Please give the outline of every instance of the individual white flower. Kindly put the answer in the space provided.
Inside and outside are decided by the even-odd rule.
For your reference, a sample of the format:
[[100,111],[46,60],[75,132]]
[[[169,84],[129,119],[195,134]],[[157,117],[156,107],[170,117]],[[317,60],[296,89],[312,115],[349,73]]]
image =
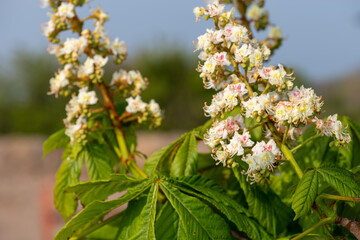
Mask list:
[[108,60],[108,57],[105,57],[105,58],[99,55],[95,55],[93,59],[94,59],[94,63],[97,67],[101,67],[105,66]]
[[118,70],[120,71],[115,71],[113,74],[112,78],[111,85],[119,85],[124,83],[128,84],[132,84],[128,82],[130,81],[129,80],[128,75],[126,71],[122,69]]
[[292,121],[292,112],[294,111],[294,107],[292,103],[287,101],[281,101],[275,106],[274,111],[274,115],[275,119],[279,122],[286,121]]
[[50,20],[46,23],[44,24],[42,29],[45,36],[48,37],[49,37],[54,30],[55,30],[56,26],[55,21],[54,23],[53,19]]
[[197,38],[197,45],[196,43],[197,50],[203,49],[205,50],[210,47],[211,43],[210,38],[209,40],[209,36],[206,32],[205,34],[201,35]]
[[75,16],[74,13],[74,5],[70,3],[62,2],[61,1],[61,5],[58,7],[57,11],[57,15],[60,17],[69,18],[73,18]]
[[271,50],[267,47],[268,46],[264,44],[261,46],[261,50],[264,60],[268,60],[271,54]]
[[259,7],[259,6],[255,4],[251,6],[248,9],[246,14],[248,18],[254,21],[256,21],[260,19],[266,12],[264,9]]
[[94,73],[94,59],[93,59],[89,57],[88,57],[84,63],[84,65],[81,65],[79,68],[78,73],[78,77],[82,77],[87,76],[93,73]]
[[76,134],[82,127],[83,125],[87,123],[86,119],[82,117],[79,117],[76,122],[76,124],[70,124],[66,127],[65,134],[69,137],[71,142],[74,142]]
[[126,46],[124,42],[125,41],[120,41],[120,43],[118,38],[116,38],[111,44],[111,49],[114,55],[126,55],[127,51]]
[[87,39],[82,36],[78,38],[67,38],[63,46],[59,51],[60,54],[72,54],[70,53],[75,52],[79,55],[83,53],[87,45]]
[[67,116],[65,120],[67,122],[69,122],[80,113],[81,109],[81,107],[78,101],[78,97],[74,95],[73,95],[69,102],[66,106],[65,108]]
[[251,45],[247,44],[243,44],[241,47],[235,50],[235,61],[239,63],[244,62],[244,59],[248,57],[254,50]]
[[229,144],[228,144],[224,146],[224,150],[228,153],[229,157],[230,158],[231,158],[236,155],[239,156],[243,155],[244,154],[244,150],[242,146],[240,138],[241,138],[241,135],[237,132],[235,132],[233,136],[230,140]]
[[226,40],[232,42],[237,43],[246,41],[248,38],[248,31],[246,27],[239,25],[234,25],[230,23],[229,23],[225,26],[224,31],[224,35]]
[[78,99],[78,103],[82,105],[92,105],[96,103],[97,103],[98,100],[96,95],[95,91],[88,91],[88,87],[84,87],[79,90]]
[[221,66],[227,65],[231,65],[230,61],[228,60],[227,53],[225,52],[219,52],[221,53],[216,53],[211,57],[216,61],[216,65]]
[[224,11],[225,7],[225,5],[223,4],[219,4],[219,1],[213,1],[213,3],[207,5],[208,13],[210,17],[214,17],[219,15]]
[[148,106],[147,106],[151,114],[155,117],[161,117],[161,110],[159,104],[155,102],[156,101],[152,99],[149,103]]
[[284,69],[283,65],[279,64],[278,65],[278,69],[271,70],[269,73],[269,75],[270,75],[268,79],[269,79],[270,84],[278,86],[280,86],[285,82],[286,76],[287,75],[285,70]]
[[140,96],[138,95],[137,94],[136,98],[130,97],[125,100],[128,102],[128,105],[125,110],[130,113],[144,112],[146,108],[147,104],[142,101]]
[[210,42],[214,44],[218,44],[223,42],[223,37],[222,39],[224,32],[224,31],[220,29],[220,30],[213,31],[212,29],[207,29],[207,36]]
[[269,33],[268,32],[268,37],[274,39],[280,39],[282,38],[282,34],[280,28],[278,27],[270,26]]
[[50,88],[51,94],[57,94],[61,88],[62,88],[68,85],[69,83],[68,77],[69,78],[71,74],[71,70],[72,66],[71,64],[67,64],[63,67],[65,68],[62,70],[57,74],[56,74],[55,78],[51,78],[50,81]]
[[256,67],[260,67],[262,65],[263,61],[263,56],[261,50],[259,48],[255,48],[253,52],[251,53],[249,57],[250,63],[256,66]]
[[205,14],[205,9],[201,7],[195,7],[193,10],[193,12],[196,18],[196,20],[197,22],[199,18]]
[[205,61],[203,67],[202,65],[201,71],[206,74],[210,74],[211,75],[214,71],[217,64],[216,60],[215,59],[210,57],[211,58],[209,58]]

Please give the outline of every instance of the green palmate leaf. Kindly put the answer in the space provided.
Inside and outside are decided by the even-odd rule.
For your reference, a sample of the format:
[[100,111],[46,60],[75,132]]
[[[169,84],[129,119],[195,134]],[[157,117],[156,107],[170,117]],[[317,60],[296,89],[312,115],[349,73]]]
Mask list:
[[289,223],[293,217],[293,214],[290,208],[281,201],[281,200],[270,188],[265,192],[259,185],[253,184],[252,185],[247,181],[245,176],[241,174],[241,167],[233,169],[235,175],[238,180],[241,187],[245,195],[250,211],[253,215],[265,229],[270,232],[275,236],[283,231]]
[[247,209],[240,205],[234,200],[232,198],[225,194],[224,190],[212,181],[200,176],[194,176],[192,177],[186,177],[180,178],[175,180],[174,184],[183,191],[193,195],[206,201],[210,203],[224,214],[229,220],[235,224],[239,231],[246,233],[251,239],[273,239],[254,219],[250,218],[250,214]]
[[125,203],[130,201],[134,199],[150,187],[152,181],[147,181],[133,188],[128,189],[127,193],[118,199],[105,202],[103,201],[95,201],[90,204],[86,207],[78,214],[74,217],[59,231],[55,237],[56,240],[63,240],[67,239],[72,236],[83,237],[95,230],[94,226],[102,226],[102,221],[104,216],[114,209]]
[[80,199],[83,205],[87,205],[91,202],[95,200],[105,200],[109,196],[117,192],[120,192],[133,187],[147,180],[143,179],[139,180],[125,174],[112,174],[110,180],[103,180],[91,181],[83,182],[74,186],[71,186],[66,189],[67,192],[72,192],[76,193],[78,199]]
[[69,193],[65,192],[65,188],[69,185],[76,184],[80,181],[79,180],[81,172],[81,168],[83,163],[81,159],[77,159],[73,158],[72,153],[71,147],[69,144],[65,149],[62,156],[63,160],[61,165],[56,175],[56,183],[54,189],[54,201],[56,209],[60,212],[65,221],[75,213],[77,206],[77,202],[75,199],[75,193]]
[[330,167],[322,167],[317,170],[321,175],[325,181],[331,185],[341,196],[352,197],[359,197],[360,195],[360,185],[359,183],[355,181],[354,176],[352,173],[342,168],[337,167],[333,166],[328,166]]
[[178,146],[182,143],[188,134],[183,134],[183,135],[168,146],[163,148],[160,150],[152,154],[145,162],[143,170],[148,176],[151,176],[158,167],[159,165],[164,166],[165,166],[164,162],[166,162],[173,156],[176,151]]
[[183,227],[180,223],[179,220],[179,216],[169,202],[166,202],[162,208],[161,209],[157,217],[155,224],[156,238],[159,240],[177,239],[178,240],[187,240],[185,231]]
[[140,240],[155,239],[155,224],[156,206],[159,183],[155,182],[152,186],[146,198],[139,200],[134,201],[129,204],[128,208],[125,212],[125,216],[126,216],[120,224],[124,228],[122,228],[118,239],[136,240]]
[[316,170],[312,169],[305,173],[305,174],[299,183],[294,194],[292,203],[292,207],[296,215],[294,219],[295,220],[300,217],[305,215],[309,212],[318,193],[318,187],[319,183],[318,174]]
[[110,223],[107,224],[96,230],[88,235],[86,239],[89,240],[111,240],[118,239],[120,233],[121,225],[120,226],[121,221],[124,216],[124,212],[120,212],[122,213],[117,214],[117,219],[116,219]]
[[232,239],[231,235],[230,230],[224,219],[217,214],[212,211],[209,207],[198,199],[187,195],[182,193],[171,185],[171,184],[165,181],[160,181],[160,187],[175,210],[179,216],[180,222],[184,229],[185,235],[186,235],[185,239]]
[[66,135],[65,134],[65,128],[63,128],[50,136],[44,143],[43,146],[43,158],[50,152],[57,149],[61,149],[66,147],[69,143],[70,142],[70,138]]
[[184,141],[179,148],[172,163],[170,171],[170,175],[173,176],[177,177],[182,176],[192,175],[197,173],[197,156],[198,158],[197,149],[197,143],[195,135],[193,131],[185,138],[185,140]]
[[88,143],[85,147],[79,154],[79,158],[84,160],[86,164],[87,169],[90,180],[107,179],[109,178],[111,173],[112,173],[112,169],[110,165],[110,161],[104,151],[100,146],[95,143]]

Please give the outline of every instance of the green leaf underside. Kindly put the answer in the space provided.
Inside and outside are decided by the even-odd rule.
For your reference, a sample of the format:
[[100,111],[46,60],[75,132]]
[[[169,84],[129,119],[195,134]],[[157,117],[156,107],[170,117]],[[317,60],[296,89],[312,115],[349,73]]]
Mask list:
[[187,240],[186,235],[184,228],[179,222],[179,216],[169,202],[167,201],[161,209],[158,215],[155,224],[156,239],[161,240],[176,239],[179,240]]
[[65,134],[65,128],[64,128],[60,130],[51,135],[44,143],[43,146],[43,158],[49,153],[54,150],[58,149],[62,149],[66,147],[69,143],[70,142],[70,138],[66,135]]
[[143,169],[144,172],[149,176],[151,176],[155,170],[156,170],[159,165],[163,165],[163,161],[164,163],[171,155],[178,145],[182,143],[187,135],[189,134],[187,133],[185,134],[183,134],[183,135],[168,146],[161,149],[152,154],[145,162]]
[[294,194],[292,202],[292,207],[296,215],[294,219],[295,220],[300,217],[305,215],[309,212],[318,193],[318,189],[319,183],[318,174],[316,170],[309,170],[309,171],[305,173],[305,174],[299,183]]
[[184,227],[184,231],[186,235],[185,239],[232,239],[231,233],[229,228],[224,219],[222,219],[219,215],[215,213],[205,204],[198,199],[187,195],[182,193],[171,185],[170,183],[164,181],[160,182],[160,187],[175,210],[179,216],[180,224]]
[[54,203],[56,208],[60,213],[65,221],[72,216],[75,212],[78,204],[75,198],[75,193],[68,193],[64,191],[68,185],[77,184],[79,180],[81,173],[81,168],[83,163],[81,159],[73,159],[72,154],[71,146],[69,144],[68,147],[64,150],[62,158],[63,158],[62,163],[56,175],[56,183],[54,189]]
[[69,187],[65,190],[68,192],[76,192],[78,199],[80,199],[83,205],[87,205],[95,200],[105,200],[109,196],[117,192],[120,192],[133,187],[147,180],[143,179],[139,180],[125,174],[112,174],[110,180],[102,180],[82,182],[82,183]]
[[[359,183],[355,181],[354,176],[352,173],[342,168],[341,168],[333,166],[329,167],[322,167],[317,169],[317,170],[321,175],[325,181],[337,191],[341,196],[352,197],[360,197],[360,185]],[[353,206],[355,204],[352,202],[348,202],[349,204]]]
[[235,175],[240,185],[244,192],[249,208],[253,215],[266,230],[270,232],[275,236],[279,233],[283,231],[289,223],[293,217],[293,214],[290,208],[282,202],[280,198],[269,188],[266,194],[261,188],[261,187],[255,184],[251,184],[246,181],[246,177],[240,173],[242,169],[240,167],[233,169]]
[[120,224],[122,228],[118,239],[137,240],[144,240],[151,239],[155,240],[155,223],[156,207],[158,190],[159,186],[156,181],[152,186],[146,198],[140,200],[136,200],[130,203],[125,213],[125,217],[126,216]]
[[179,148],[172,163],[170,171],[170,175],[175,177],[192,175],[197,173],[197,156],[198,158],[197,149],[197,143],[195,135],[193,131],[185,138],[185,140],[184,141]]
[[247,234],[251,239],[273,239],[256,221],[250,217],[250,214],[247,209],[240,205],[234,200],[231,197],[227,196],[223,189],[222,189],[216,184],[212,181],[207,179],[200,176],[195,176],[191,177],[185,177],[177,179],[175,181],[176,186],[180,188],[181,190],[204,200],[208,202],[214,206],[219,210],[232,222],[237,226],[238,230],[243,232]]
[[104,216],[112,210],[134,199],[150,187],[152,181],[147,181],[133,188],[128,189],[127,193],[118,199],[105,202],[103,201],[95,201],[90,204],[86,207],[78,214],[71,219],[57,234],[55,237],[55,240],[63,240],[67,239],[72,236],[78,236],[85,232],[92,227],[100,224]]

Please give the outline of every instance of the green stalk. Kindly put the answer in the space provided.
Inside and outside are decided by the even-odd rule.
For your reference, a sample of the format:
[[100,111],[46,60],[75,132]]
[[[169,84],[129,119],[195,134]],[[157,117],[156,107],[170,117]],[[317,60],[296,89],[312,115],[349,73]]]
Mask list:
[[333,217],[329,217],[324,219],[323,219],[319,221],[319,222],[302,233],[298,235],[294,238],[290,239],[293,240],[295,240],[300,239],[306,236],[313,231],[322,226],[326,224],[334,223],[335,222],[335,218]]
[[292,153],[285,144],[281,144],[281,150],[285,156],[290,162],[299,178],[300,179],[302,179],[303,175],[303,173],[296,161]]
[[324,193],[320,195],[319,194],[319,198],[324,198],[334,200],[353,201],[360,201],[360,197],[351,197],[343,196],[333,195]]
[[293,152],[298,149],[300,148],[309,142],[321,136],[322,135],[319,134],[315,135],[307,139],[302,143],[290,150],[292,152]]

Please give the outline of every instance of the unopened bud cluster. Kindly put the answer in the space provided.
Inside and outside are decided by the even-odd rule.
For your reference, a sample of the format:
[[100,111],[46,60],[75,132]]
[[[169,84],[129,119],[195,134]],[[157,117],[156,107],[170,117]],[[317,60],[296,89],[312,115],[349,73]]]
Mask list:
[[[114,122],[121,121],[127,122],[134,121],[141,123],[146,122],[155,127],[161,124],[162,114],[159,105],[153,100],[148,104],[142,101],[140,95],[146,88],[148,84],[147,79],[142,77],[141,73],[135,70],[127,71],[121,69],[115,72],[109,84],[103,78],[105,66],[111,57],[115,64],[119,64],[128,56],[125,44],[117,38],[113,42],[104,30],[104,25],[109,16],[99,7],[91,11],[90,15],[80,20],[76,12],[76,7],[85,4],[88,0],[41,0],[42,7],[50,7],[53,13],[48,13],[50,20],[42,26],[44,34],[49,40],[49,52],[55,55],[59,61],[64,67],[57,72],[54,77],[50,79],[50,94],[72,97],[66,107],[67,116],[64,120],[66,131],[72,142],[77,141],[85,143],[86,139],[86,132],[89,131],[88,121],[94,112],[98,112],[102,109],[115,110],[115,108],[110,109],[115,95],[119,96],[128,103],[125,112],[118,115],[113,113]],[[59,38],[60,32],[71,30],[78,37]],[[93,29],[84,28],[85,22],[93,20]],[[99,98],[94,88],[98,87],[103,96]],[[99,99],[103,99],[105,103],[101,103]]]
[[[283,158],[280,149],[281,139],[294,138],[298,129],[308,123],[316,122],[317,128],[323,135],[335,137],[337,141],[342,143],[350,141],[350,137],[341,122],[337,120],[337,114],[324,121],[314,117],[320,113],[323,103],[320,97],[316,95],[313,89],[309,88],[293,86],[293,72],[282,65],[274,66],[264,66],[272,53],[281,43],[282,35],[279,28],[270,25],[269,37],[262,41],[254,39],[249,26],[253,25],[259,31],[269,26],[267,13],[262,7],[255,4],[247,6],[246,21],[234,18],[234,9],[225,12],[225,5],[216,0],[208,4],[206,8],[197,7],[193,10],[198,21],[201,16],[206,20],[212,19],[216,29],[207,29],[205,34],[199,36],[196,45],[196,50],[200,51],[199,57],[201,61],[197,69],[203,79],[205,88],[218,90],[210,104],[204,107],[205,115],[215,119],[212,126],[205,135],[205,142],[212,150],[214,159],[225,166],[235,167],[234,157],[238,156],[250,166],[245,173],[256,182],[266,170],[271,172],[278,163],[278,159]],[[250,126],[246,126],[244,118],[256,119],[257,124],[264,126],[266,133],[262,141],[252,140],[249,131]],[[240,108],[240,115],[224,119],[224,113],[232,110],[236,107]]]

